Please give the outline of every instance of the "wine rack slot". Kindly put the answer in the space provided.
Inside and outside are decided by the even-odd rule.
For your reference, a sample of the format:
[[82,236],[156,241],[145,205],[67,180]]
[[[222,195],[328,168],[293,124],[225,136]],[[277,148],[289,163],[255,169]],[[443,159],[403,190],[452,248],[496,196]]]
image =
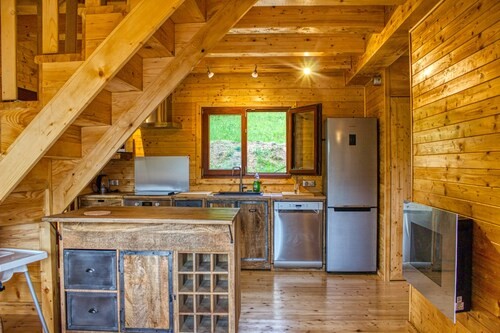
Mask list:
[[202,333],[207,332],[211,333],[216,332],[228,332],[230,291],[229,288],[228,254],[220,253],[178,253],[177,260],[178,275],[177,298],[179,313],[179,332],[185,332]]

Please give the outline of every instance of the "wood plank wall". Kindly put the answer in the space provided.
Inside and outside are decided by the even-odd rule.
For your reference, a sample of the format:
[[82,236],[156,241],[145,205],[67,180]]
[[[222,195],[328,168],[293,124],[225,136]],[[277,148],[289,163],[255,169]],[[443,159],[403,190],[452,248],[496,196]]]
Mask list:
[[386,280],[402,280],[402,269],[400,264],[402,243],[401,212],[401,204],[404,199],[408,199],[408,194],[411,190],[411,185],[409,181],[400,181],[410,179],[409,166],[411,157],[404,153],[409,151],[410,144],[409,99],[410,84],[409,79],[409,55],[404,55],[387,69],[381,70],[380,75],[383,83],[379,86],[374,86],[371,81],[365,88],[365,101],[366,117],[378,117],[379,161],[379,188],[378,241],[379,275]]
[[378,134],[379,186],[378,211],[378,261],[379,274],[382,278],[387,279],[388,275],[385,268],[387,264],[386,242],[388,229],[387,225],[389,220],[390,212],[390,206],[387,194],[390,190],[388,173],[389,171],[387,153],[387,137],[386,133],[388,123],[387,119],[389,104],[389,88],[388,81],[389,75],[387,70],[383,70],[380,74],[382,81],[382,86],[374,86],[370,81],[365,88],[366,117],[378,117]]
[[473,238],[473,263],[472,312],[458,314],[457,325],[453,324],[415,290],[411,292],[410,322],[419,332],[500,332],[500,284],[498,279],[500,267],[500,112],[497,108],[500,103],[500,67],[499,52],[500,2],[488,0],[482,1],[466,1],[444,0],[431,14],[411,31],[411,53],[413,136],[413,200],[422,203],[459,213],[474,219]]
[[[47,199],[50,186],[50,160],[42,159],[28,175],[5,200],[0,207],[0,247],[8,247],[40,250],[41,246],[40,241],[40,218],[47,215]],[[0,293],[0,317],[7,314],[36,314],[28,287],[22,274],[15,274],[12,279],[5,284],[6,290]],[[30,274],[36,291],[40,292],[40,263],[29,265]],[[41,294],[36,295],[41,300]]]
[[[206,74],[190,74],[173,93],[173,119],[182,124],[182,129],[140,129],[135,134],[135,149],[146,156],[169,155],[190,155],[190,190],[197,191],[237,190],[238,179],[202,179],[200,153],[201,118],[200,111],[202,106],[298,106],[323,103],[323,117],[364,117],[364,86],[345,87],[343,74],[333,74],[313,75],[306,79],[298,73],[263,73],[256,79],[249,74],[217,74],[210,80]],[[125,186],[122,190],[130,190],[130,185],[133,181],[133,161],[112,161],[102,171],[120,180]],[[263,178],[263,191],[293,191],[293,180],[271,180]],[[311,190],[322,191],[322,177],[306,177],[298,176],[298,181],[305,179],[316,180],[316,187]],[[123,166],[122,172],[117,173],[112,170],[117,163]],[[243,181],[250,186],[254,178],[249,178]]]

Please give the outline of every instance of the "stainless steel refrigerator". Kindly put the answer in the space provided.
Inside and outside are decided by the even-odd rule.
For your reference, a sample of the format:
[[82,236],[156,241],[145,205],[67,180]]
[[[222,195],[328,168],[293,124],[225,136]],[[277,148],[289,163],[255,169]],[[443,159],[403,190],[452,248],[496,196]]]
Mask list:
[[377,201],[378,193],[377,178],[378,174],[377,147],[377,118],[328,118],[325,125],[326,135],[326,174],[324,187],[327,196],[326,253],[326,271],[331,272],[375,272],[377,268]]

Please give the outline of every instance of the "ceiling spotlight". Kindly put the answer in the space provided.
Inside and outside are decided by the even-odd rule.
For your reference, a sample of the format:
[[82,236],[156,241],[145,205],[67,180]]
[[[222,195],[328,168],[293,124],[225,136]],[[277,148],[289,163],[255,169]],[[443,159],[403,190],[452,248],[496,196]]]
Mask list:
[[251,75],[253,78],[257,78],[258,77],[257,66],[256,64],[255,67],[255,68]]
[[210,80],[214,75],[214,71],[213,73],[207,65],[207,75]]
[[306,75],[310,75],[311,73],[311,69],[309,67],[305,67],[304,69],[303,67],[303,73]]

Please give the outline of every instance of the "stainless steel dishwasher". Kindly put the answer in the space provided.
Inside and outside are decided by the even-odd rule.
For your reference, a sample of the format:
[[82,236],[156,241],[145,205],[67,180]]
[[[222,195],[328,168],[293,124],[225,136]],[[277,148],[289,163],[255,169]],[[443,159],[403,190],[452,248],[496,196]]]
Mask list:
[[323,260],[323,202],[292,202],[278,201],[274,203],[274,267],[279,268],[321,268]]

